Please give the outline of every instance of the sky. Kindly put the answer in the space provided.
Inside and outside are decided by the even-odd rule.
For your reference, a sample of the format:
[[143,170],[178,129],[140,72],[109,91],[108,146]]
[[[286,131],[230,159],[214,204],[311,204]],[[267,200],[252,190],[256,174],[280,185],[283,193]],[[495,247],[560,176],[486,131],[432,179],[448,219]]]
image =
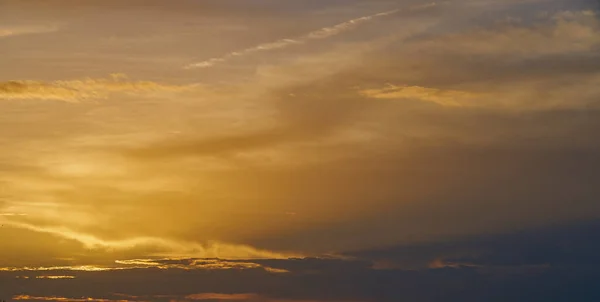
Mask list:
[[594,286],[600,272],[600,145],[600,2],[593,0],[454,0],[434,2],[411,0],[0,0],[0,301],[162,301],[331,302],[600,301],[600,290]]

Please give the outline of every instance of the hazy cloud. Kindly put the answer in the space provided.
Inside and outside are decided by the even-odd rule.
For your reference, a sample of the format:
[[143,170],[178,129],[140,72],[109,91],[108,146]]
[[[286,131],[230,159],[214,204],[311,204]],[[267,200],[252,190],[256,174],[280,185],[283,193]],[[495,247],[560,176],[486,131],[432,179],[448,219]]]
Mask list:
[[551,15],[543,15],[530,24],[518,22],[500,23],[491,28],[470,29],[463,32],[439,36],[424,40],[414,46],[429,52],[458,53],[464,55],[513,55],[526,57],[566,53],[575,53],[592,51],[600,45],[600,23],[596,12],[591,10],[581,11],[564,11]]
[[86,99],[101,98],[105,98],[111,93],[121,92],[119,93],[148,94],[166,92],[179,92],[190,90],[195,85],[180,86],[182,85],[169,85],[148,81],[130,81],[125,77],[121,75],[115,75],[107,79],[94,79],[72,80],[48,82],[34,81],[11,81],[0,83],[0,99],[14,100],[41,99],[71,102],[75,102]]
[[359,92],[366,97],[380,99],[415,99],[438,104],[438,105],[454,107],[471,106],[475,105],[472,99],[478,98],[478,94],[463,91],[449,90],[445,90],[415,86],[410,86],[400,87],[391,85],[382,89],[370,89]]
[[33,34],[50,33],[58,31],[61,28],[58,26],[0,26],[0,38],[10,37],[15,36]]

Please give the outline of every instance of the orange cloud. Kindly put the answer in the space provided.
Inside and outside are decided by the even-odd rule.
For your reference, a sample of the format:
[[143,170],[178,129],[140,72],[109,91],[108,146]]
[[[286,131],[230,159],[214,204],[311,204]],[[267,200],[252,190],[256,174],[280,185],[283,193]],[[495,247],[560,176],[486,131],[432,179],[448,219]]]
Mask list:
[[171,254],[183,257],[221,258],[238,259],[284,259],[292,257],[299,257],[301,254],[293,254],[281,253],[259,249],[247,245],[216,242],[211,242],[204,244],[195,242],[179,241],[156,237],[136,237],[120,240],[106,240],[90,234],[78,232],[65,227],[38,226],[28,223],[12,221],[5,221],[4,224],[14,227],[44,233],[55,235],[63,238],[78,241],[88,248],[105,248],[121,250],[127,250],[142,246],[149,246],[161,248],[164,252],[165,256]]
[[465,91],[453,90],[447,90],[416,86],[397,86],[391,85],[382,89],[370,89],[360,91],[360,94],[366,97],[380,99],[414,99],[426,102],[431,102],[439,105],[451,107],[458,107],[473,106],[471,102],[479,96],[481,95]]
[[49,33],[58,31],[59,27],[55,25],[49,26],[16,26],[6,27],[0,28],[0,38],[7,37],[23,35],[30,34],[34,34]]
[[[51,296],[53,297],[37,296],[23,295],[13,296],[12,300],[39,301],[49,301],[72,302],[135,302],[132,300],[118,300],[106,299],[86,297],[82,298],[75,298],[59,297]],[[143,302],[141,301],[135,301],[138,302]]]
[[119,74],[115,74],[108,78],[92,79],[57,81],[49,82],[24,80],[4,82],[0,83],[0,99],[17,100],[38,99],[74,102],[85,99],[100,98],[105,98],[111,93],[132,93],[137,94],[167,92],[179,92],[191,89],[194,85],[174,85],[162,84],[150,81],[132,81],[126,80],[126,76]]
[[263,269],[266,271],[273,273],[287,273],[287,270],[274,268],[262,265],[254,262],[244,261],[231,261],[219,259],[132,259],[130,260],[120,260],[114,261],[118,264],[127,265],[134,265],[140,267],[155,267],[163,269],[174,269],[172,268],[190,270],[224,270],[235,269],[239,270],[248,269]]
[[[197,294],[189,295],[185,297],[185,301],[193,300],[198,301],[206,300],[227,301],[236,301],[269,302],[322,302],[318,300],[293,299],[289,299],[271,298],[252,293],[231,294],[213,293],[203,293]],[[351,301],[330,301],[331,302],[351,302]],[[171,302],[178,302],[175,300],[171,300]],[[353,302],[358,302],[356,301],[352,301]]]
[[260,296],[256,294],[231,294],[211,293],[203,293],[199,294],[195,294],[186,296],[186,299],[197,300],[228,300],[226,301],[235,300],[245,300],[258,299]]
[[65,275],[50,275],[46,276],[37,276],[34,278],[39,279],[73,279],[77,278],[75,276]]

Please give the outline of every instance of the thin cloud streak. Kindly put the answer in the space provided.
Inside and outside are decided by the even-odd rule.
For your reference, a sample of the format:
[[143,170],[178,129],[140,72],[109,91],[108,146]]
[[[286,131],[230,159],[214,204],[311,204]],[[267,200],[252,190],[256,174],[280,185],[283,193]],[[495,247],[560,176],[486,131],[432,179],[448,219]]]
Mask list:
[[[296,38],[285,38],[272,42],[265,43],[239,51],[235,51],[220,57],[213,58],[200,62],[187,65],[184,69],[206,68],[211,67],[217,64],[225,62],[233,58],[243,56],[262,51],[267,51],[286,48],[295,45],[305,44],[313,40],[320,40],[335,36],[347,31],[355,28],[360,25],[381,17],[392,15],[400,12],[402,9],[397,9],[357,18],[329,27],[322,28]],[[431,8],[438,5],[434,2],[425,4],[412,6],[407,9],[409,11],[416,11]]]
[[105,98],[111,93],[132,93],[137,94],[167,92],[180,92],[192,89],[196,85],[171,85],[158,83],[150,81],[129,81],[125,75],[119,74],[113,74],[109,79],[93,79],[89,78],[81,80],[73,80],[46,82],[38,81],[16,81],[0,82],[0,99],[15,100],[30,100],[34,99],[62,101],[67,102],[76,102],[84,99]]
[[[71,272],[98,272],[149,269],[157,268],[164,270],[206,271],[233,270],[239,271],[244,270],[263,270],[266,272],[274,274],[280,274],[291,273],[287,269],[268,266],[260,262],[260,260],[275,260],[270,258],[260,259],[242,259],[238,260],[234,259],[206,258],[167,258],[165,259],[143,259],[115,260],[113,265],[89,265],[67,266],[41,267],[28,266],[22,267],[0,267],[0,272],[18,272],[23,273],[34,272],[55,273],[51,275],[36,276],[36,278],[49,279],[69,279],[76,276],[65,274]],[[303,259],[301,258],[288,258],[278,260]]]
[[61,28],[55,25],[50,26],[26,26],[8,27],[0,28],[0,38],[4,38],[17,36],[24,35],[33,34],[52,33],[57,31]]
[[272,42],[265,43],[240,51],[232,52],[221,57],[214,58],[201,62],[188,65],[184,67],[185,69],[204,68],[210,67],[227,61],[235,57],[239,57],[258,52],[286,48],[293,45],[303,44],[313,40],[318,40],[323,39],[340,34],[344,32],[352,29],[359,25],[370,21],[377,18],[394,14],[400,11],[399,9],[389,11],[354,19],[329,27],[322,28],[309,33],[303,36],[293,39],[288,38],[282,39]]
[[256,300],[261,297],[259,295],[250,293],[246,294],[232,294],[210,293],[202,293],[200,294],[195,294],[186,296],[186,299],[195,300],[210,300],[225,301],[240,300],[244,301],[245,300],[249,300],[253,299]]
[[473,106],[472,101],[473,100],[480,96],[480,94],[465,91],[451,90],[445,90],[434,88],[415,86],[401,86],[389,85],[388,87],[381,89],[369,89],[360,91],[360,94],[368,98],[383,99],[414,99],[426,102],[434,103],[442,106],[453,107],[462,107]]
[[76,302],[131,302],[135,301],[139,302],[143,302],[139,300],[126,300],[120,299],[118,300],[104,299],[88,297],[80,298],[55,297],[32,296],[27,295],[19,295],[13,297],[13,300],[34,301],[53,301]]

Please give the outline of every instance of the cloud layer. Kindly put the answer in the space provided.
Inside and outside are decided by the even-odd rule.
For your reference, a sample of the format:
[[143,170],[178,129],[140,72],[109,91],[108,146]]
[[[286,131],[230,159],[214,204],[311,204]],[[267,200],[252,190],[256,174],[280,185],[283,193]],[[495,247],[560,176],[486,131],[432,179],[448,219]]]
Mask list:
[[[347,254],[345,259],[320,258],[244,260],[202,259],[143,259],[120,261],[109,268],[92,268],[82,269],[66,267],[0,269],[0,291],[14,300],[31,301],[153,301],[199,301],[292,302],[381,302],[405,300],[432,301],[573,301],[592,301],[600,294],[594,282],[598,275],[598,263],[596,256],[598,241],[588,239],[597,237],[599,223],[595,221],[584,223],[495,235],[479,236],[457,240],[449,239],[442,242],[405,245],[376,250],[367,250]],[[567,282],[564,278],[565,274],[571,277]]]
[[[596,269],[588,270],[583,262],[595,263],[587,252],[598,249],[576,240],[596,233],[552,226],[574,225],[600,217],[600,189],[594,180],[600,179],[600,68],[597,6],[589,1],[454,1],[418,7],[416,1],[258,1],[252,5],[240,0],[210,1],[143,1],[146,6],[109,0],[82,3],[62,0],[46,5],[9,1],[10,17],[47,24],[64,19],[68,26],[50,35],[27,35],[2,40],[0,103],[0,261],[0,292],[24,300],[95,299],[99,301],[183,301],[204,300],[384,302],[389,301],[546,301],[550,298],[597,294],[591,285]],[[182,67],[198,57],[213,58],[187,67],[206,67],[226,62],[222,67],[183,71]],[[116,71],[130,74],[132,78],[102,76]],[[562,288],[564,274],[576,277]],[[526,233],[538,227],[549,234]]]

